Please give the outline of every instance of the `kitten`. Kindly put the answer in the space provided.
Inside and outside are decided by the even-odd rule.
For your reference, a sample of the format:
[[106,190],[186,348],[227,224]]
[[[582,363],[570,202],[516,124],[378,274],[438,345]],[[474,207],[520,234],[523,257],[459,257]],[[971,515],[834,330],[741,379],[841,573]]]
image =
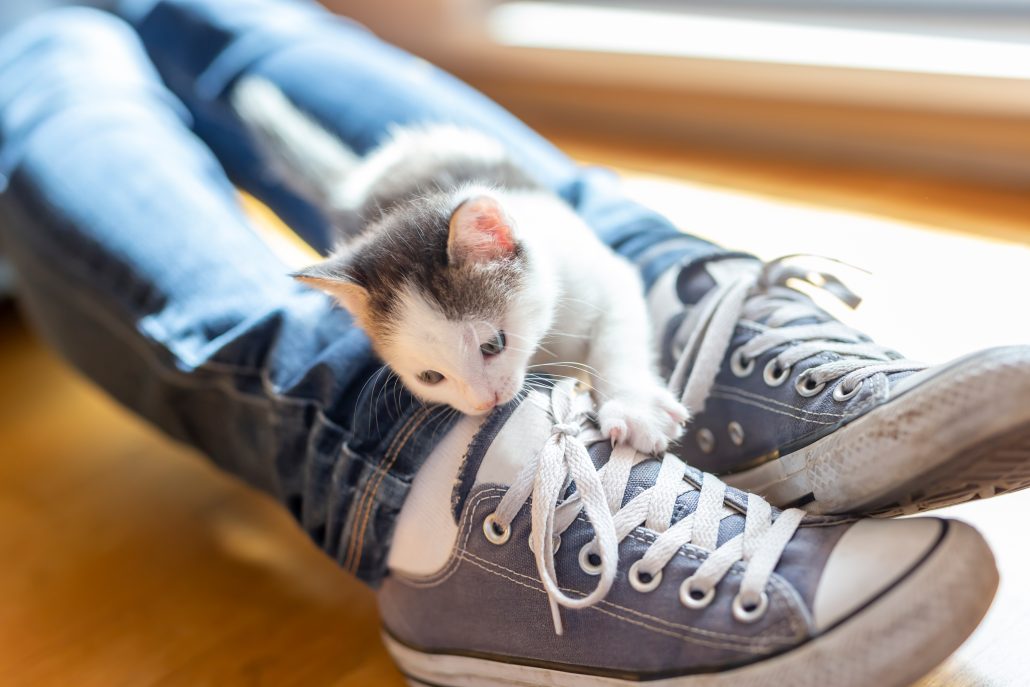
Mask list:
[[296,278],[333,296],[369,335],[374,348],[412,393],[428,402],[445,403],[469,415],[482,414],[518,395],[529,372],[588,373],[599,401],[599,425],[615,441],[625,441],[641,452],[662,452],[680,433],[688,413],[662,385],[654,370],[642,286],[635,270],[601,243],[569,206],[513,164],[500,142],[476,132],[444,124],[400,129],[363,159],[296,109],[273,84],[247,76],[232,90],[233,107],[293,186],[327,210],[342,234],[342,243],[328,258],[295,274]]

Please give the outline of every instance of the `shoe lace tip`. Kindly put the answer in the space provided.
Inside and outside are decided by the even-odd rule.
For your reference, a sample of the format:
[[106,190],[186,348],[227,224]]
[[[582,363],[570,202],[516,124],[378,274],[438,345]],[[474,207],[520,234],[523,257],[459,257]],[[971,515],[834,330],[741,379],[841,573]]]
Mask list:
[[563,626],[560,611],[560,607],[555,599],[551,598],[550,601],[550,606],[552,618],[556,635],[561,636],[563,635]]

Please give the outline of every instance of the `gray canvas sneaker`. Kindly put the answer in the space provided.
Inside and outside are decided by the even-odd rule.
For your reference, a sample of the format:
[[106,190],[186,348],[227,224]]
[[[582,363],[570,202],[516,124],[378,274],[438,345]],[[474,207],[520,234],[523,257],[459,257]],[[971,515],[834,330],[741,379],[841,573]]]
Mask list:
[[778,511],[758,496],[742,493],[668,455],[658,458],[611,445],[596,428],[589,397],[566,384],[533,393],[520,406],[501,409],[485,421],[467,417],[441,444],[417,478],[397,524],[388,574],[378,594],[384,641],[410,684],[450,687],[632,685],[695,687],[908,685],[948,656],[977,625],[990,604],[998,580],[991,553],[976,531],[962,523],[937,519],[871,520],[810,515],[796,509]]
[[1030,486],[1030,346],[988,349],[943,365],[927,366],[907,359],[832,318],[792,285],[799,282],[828,291],[853,307],[859,299],[831,274],[803,269],[788,257],[763,264],[753,259],[734,258],[695,263],[663,275],[649,291],[649,307],[659,343],[663,375],[694,416],[682,441],[671,450],[690,464],[718,474],[731,485],[759,493],[778,506],[799,506],[816,513],[859,513],[889,515],[918,512]]

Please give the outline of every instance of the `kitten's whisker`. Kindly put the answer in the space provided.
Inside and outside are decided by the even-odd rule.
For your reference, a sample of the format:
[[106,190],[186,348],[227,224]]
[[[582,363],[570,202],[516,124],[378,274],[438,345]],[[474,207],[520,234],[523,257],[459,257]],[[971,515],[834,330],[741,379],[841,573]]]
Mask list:
[[604,312],[603,308],[595,303],[581,299],[572,297],[567,295],[564,295],[557,300],[557,304],[568,303],[574,303],[591,308],[598,312]]
[[591,339],[591,334],[576,334],[567,332],[555,331],[551,331],[543,338],[546,340],[555,337],[561,337],[577,339]]
[[[538,351],[542,351],[553,357],[557,357],[557,354],[543,346],[541,341],[536,344],[533,348],[516,348],[509,345],[508,348],[521,352],[525,352],[534,353]],[[505,332],[505,337],[519,339],[529,342],[529,338],[521,335],[509,332]]]
[[372,396],[372,408],[376,423],[376,433],[379,433],[381,429],[380,424],[380,419],[378,409],[378,405],[380,401],[387,392],[388,387],[392,383],[395,385],[400,383],[400,379],[392,369],[387,367],[388,373],[387,378],[380,387],[378,392]]
[[557,361],[544,363],[527,366],[533,368],[553,366],[572,367],[587,372],[596,377],[605,381],[598,373],[596,368],[585,363],[581,363],[576,361]]
[[359,391],[358,398],[359,404],[367,387],[382,374],[387,367],[384,363],[374,372],[369,377],[363,385]]
[[530,349],[522,348],[510,345],[506,345],[506,350],[517,352],[535,353],[539,348]]
[[371,432],[372,426],[372,416],[378,414],[374,412],[375,404],[376,386],[383,379],[384,373],[388,378],[392,371],[386,364],[382,364],[378,369],[366,382],[359,393],[359,404],[366,387],[371,383],[371,387],[369,393],[371,397],[369,405],[373,410],[368,419],[367,427],[367,431]]
[[[569,368],[577,371],[589,373],[591,379],[587,381],[590,388],[596,397],[606,400],[612,400],[609,395],[599,390],[594,382],[601,382],[607,385],[610,384],[609,380],[602,376],[596,373],[596,369],[591,366],[573,361],[566,361],[562,362],[550,363],[528,366],[528,368],[537,368],[541,367],[552,368]],[[565,378],[572,379],[570,376]],[[556,373],[555,376],[561,376]]]

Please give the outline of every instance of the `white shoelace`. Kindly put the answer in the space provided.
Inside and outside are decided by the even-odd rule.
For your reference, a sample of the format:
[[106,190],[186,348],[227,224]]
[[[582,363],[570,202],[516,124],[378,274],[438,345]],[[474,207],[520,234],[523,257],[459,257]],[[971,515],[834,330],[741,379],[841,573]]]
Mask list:
[[[798,362],[822,353],[835,353],[839,358],[807,369],[795,382],[808,395],[818,394],[826,383],[840,378],[838,401],[853,396],[866,379],[874,375],[925,369],[926,365],[906,359],[855,330],[833,319],[800,292],[788,285],[789,280],[800,280],[830,293],[854,309],[861,299],[832,274],[810,270],[786,262],[799,256],[790,255],[765,263],[758,271],[744,273],[715,287],[705,295],[680,326],[675,340],[687,339],[669,381],[669,388],[679,395],[684,405],[696,412],[703,409],[738,324],[744,320],[762,331],[732,353],[732,363],[746,372],[757,357],[779,346],[787,345],[770,363],[774,380],[784,379]],[[806,323],[794,324],[800,320],[810,320]]]
[[[641,524],[659,535],[628,573],[635,588],[644,593],[658,586],[664,568],[684,545],[689,543],[710,553],[695,573],[680,584],[680,601],[696,609],[710,603],[715,587],[738,560],[747,565],[733,609],[744,622],[760,617],[769,603],[764,588],[805,513],[798,509],[784,510],[773,520],[771,506],[759,497],[749,494],[743,532],[718,546],[719,524],[724,517],[737,513],[724,504],[725,485],[712,475],[704,474],[696,510],[674,523],[673,518],[677,497],[696,488],[684,479],[686,464],[669,453],[662,459],[656,482],[622,506],[633,465],[652,458],[622,444],[614,447],[609,461],[597,470],[587,451],[587,445],[605,439],[590,419],[592,404],[588,393],[575,394],[569,384],[557,384],[550,394],[550,411],[554,419],[551,436],[540,451],[523,468],[488,519],[489,525],[504,533],[527,499],[532,497],[530,542],[541,580],[549,598],[556,634],[562,634],[560,607],[583,609],[603,601],[613,585],[619,564],[618,544]],[[560,588],[553,561],[560,536],[583,511],[594,529],[595,537],[580,553],[581,565],[592,556],[599,559],[592,572],[600,577],[595,589],[585,596],[571,596]],[[565,500],[560,500],[572,480],[577,490]]]

